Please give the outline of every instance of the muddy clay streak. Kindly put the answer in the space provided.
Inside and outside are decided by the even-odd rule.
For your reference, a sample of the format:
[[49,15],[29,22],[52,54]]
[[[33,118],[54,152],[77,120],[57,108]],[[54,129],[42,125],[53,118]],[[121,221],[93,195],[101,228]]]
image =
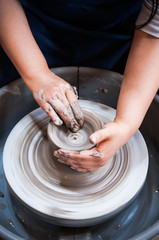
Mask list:
[[90,154],[89,156],[100,158],[102,158],[102,154],[97,152]]
[[83,114],[80,108],[78,101],[76,101],[72,103],[71,106],[73,110],[75,117],[78,121],[81,120],[83,125],[84,121],[84,119]]
[[36,100],[40,100],[43,105],[46,101],[46,97],[43,93],[43,89],[40,89],[38,93],[34,92],[33,91],[33,95],[35,99]]

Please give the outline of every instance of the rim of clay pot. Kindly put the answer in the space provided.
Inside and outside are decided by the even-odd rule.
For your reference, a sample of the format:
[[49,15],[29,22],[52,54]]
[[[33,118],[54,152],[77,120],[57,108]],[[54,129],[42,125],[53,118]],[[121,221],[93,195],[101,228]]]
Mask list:
[[60,149],[73,150],[80,151],[89,149],[93,148],[96,144],[92,144],[89,140],[90,135],[96,131],[102,129],[103,125],[104,125],[100,118],[99,119],[98,115],[89,110],[85,108],[81,108],[82,111],[85,119],[83,127],[77,132],[75,133],[71,132],[64,124],[61,126],[56,126],[51,120],[49,123],[47,129],[47,135],[51,145],[52,145],[54,149]]

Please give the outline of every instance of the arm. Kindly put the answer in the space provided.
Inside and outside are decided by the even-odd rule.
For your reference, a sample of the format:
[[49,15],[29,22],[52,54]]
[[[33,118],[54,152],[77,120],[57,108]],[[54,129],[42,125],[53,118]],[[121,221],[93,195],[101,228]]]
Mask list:
[[145,115],[148,108],[154,97],[156,92],[159,87],[159,39],[152,36],[138,29],[136,32],[127,63],[125,71],[122,85],[118,102],[117,109],[116,117],[114,122],[106,124],[105,128],[94,133],[90,136],[90,140],[95,143],[97,143],[97,147],[87,151],[83,151],[79,153],[73,152],[69,152],[67,153],[60,150],[55,152],[55,156],[59,158],[60,161],[69,165],[74,169],[81,172],[85,172],[94,170],[99,167],[104,165],[115,153],[122,145],[126,143],[129,139],[136,131],[139,127]]
[[134,39],[127,63],[125,71],[122,85],[118,102],[117,111],[116,121],[121,121],[127,124],[131,128],[130,137],[132,136],[139,127],[157,91],[159,87],[159,65],[158,67],[159,59],[159,39],[148,34],[140,30],[137,30]]
[[18,0],[0,0],[0,27],[1,31],[0,32],[0,42],[2,46],[13,63],[22,77],[27,81],[29,85],[29,80],[32,76],[41,71],[47,71],[47,64],[44,57],[35,41],[31,32],[25,15],[22,7]]
[[[80,112],[80,108],[77,101],[76,97],[72,90],[71,86],[62,79],[51,72],[49,69],[45,59],[36,42],[32,34],[26,17],[22,7],[18,0],[0,0],[0,43],[22,77],[25,82],[32,92],[36,100],[39,104],[48,114],[57,125],[63,124],[62,122],[56,113],[57,112],[65,122],[68,127],[75,131],[79,129],[79,125],[83,125],[83,119],[82,112],[78,118],[77,110]],[[57,111],[55,113],[54,109]],[[63,113],[67,112],[67,114]]]

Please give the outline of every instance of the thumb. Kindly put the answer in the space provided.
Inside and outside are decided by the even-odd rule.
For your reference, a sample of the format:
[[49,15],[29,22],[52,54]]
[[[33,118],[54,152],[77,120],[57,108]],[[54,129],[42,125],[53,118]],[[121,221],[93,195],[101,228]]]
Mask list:
[[95,132],[91,135],[89,139],[91,143],[96,144],[101,142],[109,138],[110,136],[110,130],[105,124],[105,128],[102,129]]

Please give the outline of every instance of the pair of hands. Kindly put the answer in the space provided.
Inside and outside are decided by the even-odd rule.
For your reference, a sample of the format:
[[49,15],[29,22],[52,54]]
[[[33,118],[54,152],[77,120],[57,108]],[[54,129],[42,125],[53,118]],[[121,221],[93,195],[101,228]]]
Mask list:
[[[45,112],[49,115],[53,122],[57,125],[62,125],[63,123],[74,132],[78,131],[80,127],[82,127],[84,123],[84,119],[76,96],[72,88],[69,84],[49,70],[34,75],[33,79],[30,79],[27,84],[32,92],[35,99]],[[60,150],[54,152],[54,154],[58,159],[58,161],[68,165],[73,169],[80,172],[84,172],[93,171],[100,167],[105,165],[106,163],[115,153],[127,140],[126,135],[127,137],[128,128],[125,124],[120,121],[114,120],[114,122],[106,124],[103,129],[97,131],[90,136],[90,141],[96,145],[96,147],[90,150],[79,151],[67,151],[63,149],[58,149]]]

